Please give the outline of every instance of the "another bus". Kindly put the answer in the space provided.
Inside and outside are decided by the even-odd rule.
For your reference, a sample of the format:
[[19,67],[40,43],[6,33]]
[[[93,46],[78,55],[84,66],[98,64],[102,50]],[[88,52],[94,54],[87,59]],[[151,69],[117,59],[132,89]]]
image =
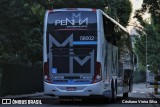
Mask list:
[[44,22],[43,48],[44,79],[44,93],[59,96],[86,96],[97,95],[104,96],[108,98],[116,99],[117,94],[123,94],[124,97],[128,97],[128,92],[132,91],[133,79],[132,72],[133,74],[133,60],[132,49],[131,45],[130,38],[126,29],[113,19],[106,14],[100,9],[72,8],[67,9],[55,9],[46,11]]

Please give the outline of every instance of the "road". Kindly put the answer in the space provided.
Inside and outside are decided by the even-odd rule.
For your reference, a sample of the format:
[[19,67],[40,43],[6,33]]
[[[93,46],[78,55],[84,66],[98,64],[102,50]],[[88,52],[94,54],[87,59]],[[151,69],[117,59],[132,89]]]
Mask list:
[[[100,98],[94,98],[90,97],[84,98],[73,97],[69,98],[63,98],[59,99],[58,97],[48,96],[45,95],[32,97],[32,99],[37,98],[44,99],[45,99],[45,101],[43,99],[43,104],[44,102],[47,104],[37,105],[5,105],[7,107],[26,107],[32,107],[30,106],[39,107],[44,107],[48,106],[57,107],[136,107],[143,107],[141,106],[148,107],[156,107],[160,106],[159,104],[155,104],[153,103],[156,103],[156,100],[151,98],[148,93],[149,91],[153,91],[145,88],[145,84],[134,84],[134,88],[132,92],[130,93],[129,94],[129,98],[125,99],[120,95],[117,96],[117,100],[116,101],[109,104],[105,103],[104,99]],[[152,104],[148,104],[150,99],[151,101],[152,99]],[[142,101],[141,103],[140,105],[140,101]],[[47,99],[44,98],[49,98]],[[0,105],[1,106],[5,106],[1,105]],[[127,103],[128,102],[130,103]]]

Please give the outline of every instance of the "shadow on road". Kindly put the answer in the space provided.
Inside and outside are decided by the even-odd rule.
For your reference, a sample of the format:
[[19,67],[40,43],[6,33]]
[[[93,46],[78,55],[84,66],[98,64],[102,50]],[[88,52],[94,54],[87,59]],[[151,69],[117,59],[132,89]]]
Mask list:
[[[61,105],[67,105],[65,106],[70,105],[74,106],[77,105],[75,106],[80,105],[86,105],[91,106],[95,105],[93,106],[99,105],[97,106],[102,106],[106,104],[109,104],[107,99],[102,97],[97,96],[95,97],[64,97],[58,98],[53,101],[53,99],[48,99],[44,102],[48,104]],[[121,97],[117,97],[117,99],[115,102],[111,101],[111,103],[119,104],[123,104],[122,103],[123,98]]]

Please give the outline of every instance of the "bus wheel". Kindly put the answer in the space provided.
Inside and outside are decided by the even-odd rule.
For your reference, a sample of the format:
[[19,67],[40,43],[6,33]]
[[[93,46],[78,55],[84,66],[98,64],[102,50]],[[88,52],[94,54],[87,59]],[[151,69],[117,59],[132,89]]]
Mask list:
[[128,92],[124,93],[123,94],[123,98],[128,98]]
[[133,84],[133,82],[130,78],[129,83],[129,92],[131,92],[133,87],[132,88]]
[[112,102],[115,102],[117,96],[116,85],[115,87],[112,81]]

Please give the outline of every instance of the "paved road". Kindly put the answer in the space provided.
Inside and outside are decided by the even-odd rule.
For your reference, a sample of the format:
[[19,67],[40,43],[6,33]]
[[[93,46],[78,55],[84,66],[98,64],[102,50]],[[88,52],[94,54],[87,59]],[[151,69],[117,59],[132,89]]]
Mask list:
[[[145,88],[145,84],[135,84],[134,87],[133,91],[129,94],[129,99],[125,99],[121,96],[123,95],[118,95],[117,99],[114,103],[108,104],[104,103],[104,99],[100,98],[87,98],[83,99],[75,97],[68,98],[64,98],[61,99],[59,100],[64,101],[60,103],[58,98],[56,97],[49,97],[53,99],[46,99],[45,103],[46,102],[50,103],[51,104],[35,105],[12,105],[12,107],[30,107],[32,106],[37,107],[44,107],[48,106],[57,107],[136,107],[160,107],[160,105],[158,104],[146,104],[148,100],[148,103],[150,99],[146,99],[150,97],[148,93],[149,92],[153,90],[151,89],[147,89]],[[33,98],[48,98],[49,96],[42,95],[40,96],[31,97]],[[139,104],[139,101],[142,101],[143,99],[143,103],[141,104]],[[7,107],[11,107],[11,105],[5,105]],[[153,99],[153,103],[157,101]],[[130,102],[129,105],[127,102]],[[133,102],[134,102],[134,104],[130,103]],[[122,103],[122,102],[126,102],[126,103]],[[5,106],[1,105],[0,105],[1,106]]]

